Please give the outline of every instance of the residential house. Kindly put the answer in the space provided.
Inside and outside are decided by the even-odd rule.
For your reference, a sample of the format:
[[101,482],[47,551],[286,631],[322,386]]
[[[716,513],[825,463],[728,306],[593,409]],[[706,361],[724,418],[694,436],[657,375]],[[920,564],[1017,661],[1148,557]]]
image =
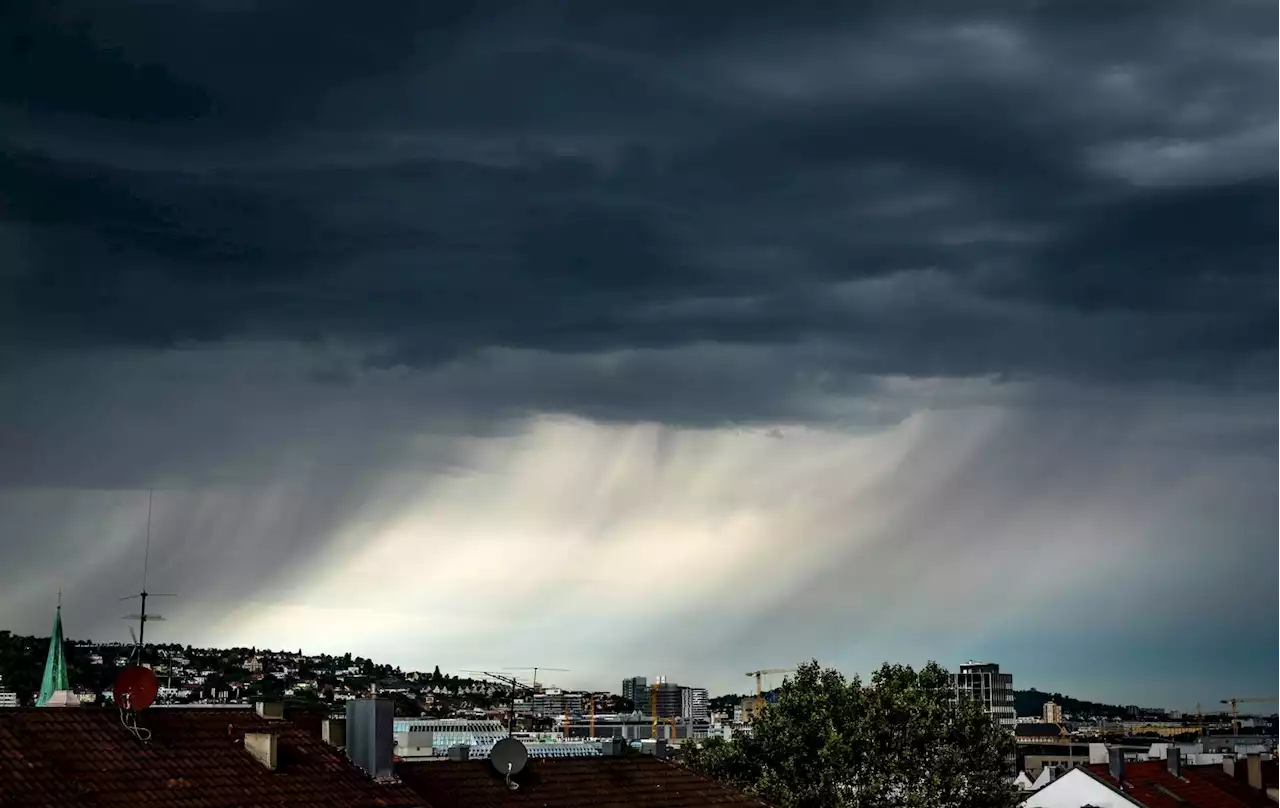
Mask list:
[[1017,742],[1021,744],[1032,743],[1041,743],[1062,740],[1067,734],[1065,728],[1056,724],[1040,722],[1032,723],[1017,724],[1014,729]]
[[1121,750],[1110,750],[1110,761],[1071,769],[1036,792],[1023,803],[1024,808],[1170,808],[1274,808],[1276,781],[1275,761],[1262,761],[1259,755],[1252,755],[1230,772],[1221,766],[1185,766],[1177,749],[1170,751],[1167,759],[1136,762],[1126,761]]

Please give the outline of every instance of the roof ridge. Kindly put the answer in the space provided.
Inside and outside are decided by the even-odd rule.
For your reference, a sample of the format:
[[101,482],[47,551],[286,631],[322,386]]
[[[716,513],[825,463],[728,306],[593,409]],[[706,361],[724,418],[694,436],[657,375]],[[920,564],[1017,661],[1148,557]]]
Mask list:
[[[1124,797],[1127,800],[1140,808],[1146,808],[1142,804],[1132,796],[1123,790],[1123,782],[1119,787],[1097,773],[1093,771],[1087,766],[1077,766],[1075,770],[1081,770],[1087,775],[1108,788]],[[1102,765],[1100,764],[1089,764],[1092,765]]]

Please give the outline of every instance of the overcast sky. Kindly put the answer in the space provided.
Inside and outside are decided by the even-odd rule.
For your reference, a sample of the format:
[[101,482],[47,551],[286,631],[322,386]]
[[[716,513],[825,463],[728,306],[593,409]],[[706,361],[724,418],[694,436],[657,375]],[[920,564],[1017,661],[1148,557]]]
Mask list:
[[530,4],[205,0],[168,3],[17,0],[0,70],[0,625],[45,634],[60,587],[68,636],[127,640],[120,597],[140,589],[149,487],[155,488],[148,589],[169,592],[155,640],[348,651],[406,667],[559,666],[558,684],[612,688],[631,674],[743,693],[746,671],[816,659],[852,674],[892,662],[996,660],[1024,686],[1106,701],[1182,707],[1274,691],[1277,674],[1277,5],[1229,0],[694,4],[673,2]]

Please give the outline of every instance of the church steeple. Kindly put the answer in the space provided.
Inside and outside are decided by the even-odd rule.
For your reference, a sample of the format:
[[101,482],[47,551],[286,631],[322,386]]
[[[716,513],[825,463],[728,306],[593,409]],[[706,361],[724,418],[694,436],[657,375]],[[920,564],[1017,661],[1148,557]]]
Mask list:
[[46,706],[56,692],[69,690],[66,662],[64,652],[64,643],[61,619],[61,596],[60,592],[41,688],[36,706]]

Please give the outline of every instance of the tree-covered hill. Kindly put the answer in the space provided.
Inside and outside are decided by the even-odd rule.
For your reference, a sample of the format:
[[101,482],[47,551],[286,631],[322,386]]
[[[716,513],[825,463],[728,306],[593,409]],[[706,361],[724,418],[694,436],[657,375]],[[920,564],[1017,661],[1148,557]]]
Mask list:
[[1051,700],[1061,706],[1064,714],[1079,717],[1089,716],[1098,717],[1123,718],[1127,713],[1124,706],[1099,703],[1077,699],[1058,693],[1041,692],[1034,688],[1026,690],[1014,690],[1016,715],[1021,716],[1037,716],[1042,714],[1044,705]]

